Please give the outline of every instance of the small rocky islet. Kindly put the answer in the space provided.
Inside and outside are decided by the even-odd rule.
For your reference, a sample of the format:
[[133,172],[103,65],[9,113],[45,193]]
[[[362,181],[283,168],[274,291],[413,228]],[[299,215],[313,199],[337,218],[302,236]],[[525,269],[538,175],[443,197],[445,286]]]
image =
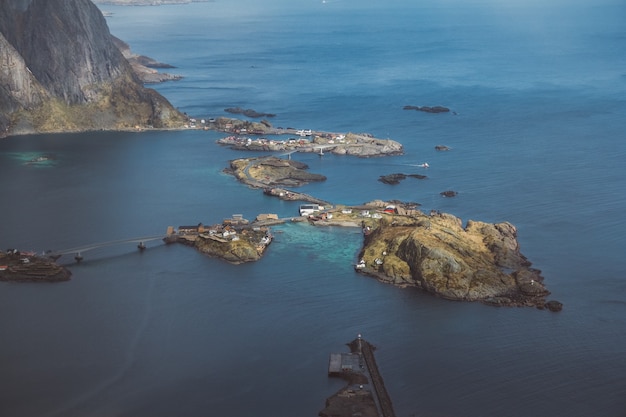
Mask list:
[[427,175],[417,174],[392,173],[394,174],[389,174],[380,176],[378,180],[383,183],[391,185],[396,185],[407,178],[426,179]]
[[448,300],[481,302],[489,305],[546,308],[552,311],[560,311],[563,305],[559,302],[546,300],[550,293],[544,284],[540,270],[533,268],[531,263],[520,251],[515,225],[505,222],[494,224],[470,220],[464,225],[461,219],[450,214],[437,212],[424,213],[417,208],[415,203],[384,202],[376,200],[357,207],[337,206],[310,217],[309,222],[316,226],[351,226],[362,227],[364,241],[354,270],[384,282],[401,287],[414,287]]
[[450,214],[433,211],[427,214],[417,210],[404,211],[388,210],[389,203],[375,202],[368,205],[375,207],[379,215],[377,220],[364,222],[367,226],[356,271],[375,277],[381,281],[404,287],[416,287],[445,299],[461,301],[476,301],[499,306],[527,306],[560,310],[559,302],[549,302],[545,299],[550,293],[546,288],[540,270],[533,268],[531,262],[521,254],[515,226],[507,222],[493,224],[469,220],[464,226],[461,219]]
[[445,113],[450,112],[450,109],[446,107],[442,106],[423,106],[409,105],[405,105],[402,110],[412,110],[424,112],[429,113]]
[[240,107],[230,107],[223,110],[229,113],[236,114],[240,114],[250,118],[275,117],[276,115],[271,113],[267,113],[259,112],[253,109],[244,109]]
[[208,256],[222,259],[233,264],[239,264],[259,260],[272,241],[273,237],[269,228],[262,223],[267,220],[274,220],[274,216],[260,214],[255,222],[251,223],[239,215],[235,215],[221,223],[210,226],[205,226],[201,223],[196,226],[181,226],[175,231],[170,227],[167,235],[164,239],[166,243],[180,243],[195,247],[199,252]]
[[[212,122],[208,128],[228,133],[232,135],[217,140],[217,143],[235,150],[256,151],[260,152],[309,153],[344,155],[355,156],[364,158],[397,155],[401,155],[404,150],[402,144],[394,140],[377,138],[367,133],[340,133],[291,128],[273,127],[271,123],[266,120],[255,122],[223,117],[219,117]],[[279,138],[286,135],[291,136],[285,140]]]
[[14,249],[8,249],[5,251],[0,251],[0,281],[27,282],[55,282],[66,281],[70,279],[71,273],[68,269],[56,263],[54,259],[43,255],[38,255],[32,252],[25,252]]
[[240,181],[256,188],[263,188],[277,186],[300,186],[312,182],[319,182],[327,180],[325,176],[308,172],[308,166],[304,163],[293,160],[288,160],[275,157],[264,157],[260,158],[248,158],[238,159],[230,161],[230,167],[223,172],[233,175]]

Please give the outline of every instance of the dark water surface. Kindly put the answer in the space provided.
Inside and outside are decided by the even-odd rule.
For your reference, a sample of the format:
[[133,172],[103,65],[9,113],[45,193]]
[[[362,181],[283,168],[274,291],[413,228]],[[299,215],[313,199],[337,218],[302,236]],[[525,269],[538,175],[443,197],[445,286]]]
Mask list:
[[[74,274],[70,282],[47,285],[0,283],[0,417],[103,416],[315,416],[342,382],[326,378],[328,356],[359,333],[378,346],[377,358],[398,416],[458,417],[503,416],[626,416],[626,289],[624,261],[626,194],[625,8],[622,2],[531,3],[502,5],[495,2],[383,3],[349,1],[248,3],[241,1],[147,8],[103,7],[115,13],[108,21],[113,33],[130,43],[134,51],[173,64],[184,79],[156,87],[183,111],[203,117],[221,116],[225,107],[238,106],[276,114],[274,126],[365,132],[403,142],[404,156],[368,159],[303,154],[296,156],[329,181],[303,187],[301,191],[338,203],[356,204],[378,198],[421,202],[424,210],[437,209],[468,219],[516,224],[523,253],[542,271],[553,298],[565,303],[559,314],[531,309],[501,309],[441,300],[410,289],[395,288],[355,274],[352,267],[362,239],[357,229],[317,229],[300,224],[278,226],[267,255],[258,263],[236,266],[201,256],[190,248],[151,241],[143,254],[131,244],[89,251],[79,266],[62,257]],[[163,233],[168,225],[216,223],[236,212],[253,219],[259,212],[295,216],[298,203],[281,202],[246,187],[221,172],[230,159],[246,155],[216,146],[217,132],[185,131],[181,132],[64,134],[15,137],[0,141],[0,247],[40,251]],[[378,176],[396,172],[427,174],[427,181],[408,179],[395,187],[379,183]],[[401,110],[404,105],[446,105],[458,113],[435,115]],[[44,153],[54,159],[33,165],[26,162]],[[438,193],[451,188],[460,194],[445,200]],[[436,153],[438,143],[453,147],[451,152]],[[412,165],[427,161],[431,167],[426,172]]]

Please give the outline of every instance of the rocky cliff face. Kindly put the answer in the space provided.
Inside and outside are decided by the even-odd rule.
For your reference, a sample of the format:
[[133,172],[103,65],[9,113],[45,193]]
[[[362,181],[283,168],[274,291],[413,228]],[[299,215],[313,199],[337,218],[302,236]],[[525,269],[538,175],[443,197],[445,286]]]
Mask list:
[[545,297],[550,294],[543,284],[543,278],[538,270],[531,268],[531,263],[520,253],[516,228],[508,222],[494,224],[470,221],[463,227],[460,219],[449,214],[437,213],[430,215],[419,213],[411,216],[392,215],[384,217],[365,239],[364,247],[360,255],[364,262],[360,271],[377,277],[383,281],[402,286],[414,286],[447,299],[485,302],[489,304],[546,307],[553,309],[550,304],[546,304]]
[[21,109],[30,109],[41,105],[44,101],[49,99],[49,96],[45,90],[35,78],[28,68],[22,57],[0,33],[0,137],[8,128],[10,121],[10,115]]
[[54,131],[128,128],[136,126],[166,127],[181,124],[184,118],[161,96],[153,90],[145,89],[134,74],[131,67],[113,42],[104,18],[98,8],[88,0],[12,0],[0,2],[0,113],[1,134]]

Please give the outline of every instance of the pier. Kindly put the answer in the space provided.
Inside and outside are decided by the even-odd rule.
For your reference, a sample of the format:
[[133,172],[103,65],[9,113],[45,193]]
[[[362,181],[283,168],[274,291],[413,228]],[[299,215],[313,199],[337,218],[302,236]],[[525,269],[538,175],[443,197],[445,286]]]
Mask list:
[[377,366],[373,352],[374,348],[370,343],[362,339],[360,335],[357,339],[351,343],[351,348],[359,353],[364,359],[375,393],[375,395],[382,417],[395,417],[395,414],[392,405],[391,399],[385,387],[383,379]]
[[334,353],[330,355],[328,372],[330,376],[338,376],[348,380],[348,385],[333,396],[326,400],[326,408],[320,412],[320,416],[348,417],[354,415],[355,411],[363,417],[395,417],[391,399],[386,389],[374,356],[375,347],[358,335],[356,339],[349,343],[351,353]]

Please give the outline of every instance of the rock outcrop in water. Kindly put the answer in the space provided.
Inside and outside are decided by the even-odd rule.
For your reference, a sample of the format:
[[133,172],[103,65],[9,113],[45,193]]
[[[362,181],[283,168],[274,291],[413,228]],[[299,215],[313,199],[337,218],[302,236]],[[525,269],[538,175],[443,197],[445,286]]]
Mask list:
[[380,213],[380,219],[375,221],[367,219],[368,228],[364,240],[364,246],[359,256],[362,261],[357,267],[358,271],[376,277],[382,281],[401,286],[413,286],[450,300],[479,301],[494,305],[515,306],[531,306],[560,310],[560,302],[545,302],[549,292],[545,287],[540,271],[531,267],[531,262],[520,253],[516,227],[507,222],[493,224],[469,220],[464,228],[460,219],[450,214],[440,213],[425,214],[415,210],[407,215]]
[[56,263],[53,259],[27,252],[22,252],[12,249],[5,252],[0,251],[0,281],[29,282],[56,282],[69,280],[71,275],[70,271]]
[[235,176],[240,181],[255,188],[263,188],[277,186],[300,186],[312,182],[325,181],[326,177],[322,175],[307,172],[308,166],[301,162],[293,160],[282,159],[275,157],[266,157],[262,158],[251,158],[234,160],[230,162],[230,168],[224,171]]
[[395,173],[393,174],[384,175],[379,177],[379,181],[391,185],[396,185],[407,178],[425,179],[427,176],[419,174],[411,174]]
[[114,43],[122,53],[123,56],[127,59],[135,73],[143,83],[159,83],[169,81],[180,80],[183,76],[162,72],[157,69],[174,68],[173,66],[163,63],[157,61],[152,58],[142,55],[138,55],[132,52],[130,47],[127,43],[112,35],[112,38]]
[[277,115],[270,113],[265,113],[259,112],[253,109],[245,109],[238,107],[232,107],[230,108],[226,108],[225,111],[229,113],[236,114],[241,114],[247,117],[254,118],[270,117],[274,117]]
[[412,110],[425,112],[430,113],[445,113],[450,111],[450,109],[446,107],[440,106],[421,106],[407,105],[402,108],[405,110]]
[[184,123],[184,116],[174,109],[169,102],[154,90],[144,88],[126,59],[114,44],[103,15],[90,0],[13,0],[0,2],[0,137],[11,134],[106,129],[123,129],[139,127],[178,127]]
[[219,258],[234,264],[256,261],[260,259],[272,240],[272,235],[268,227],[255,225],[248,226],[247,220],[244,224],[222,224],[205,227],[201,225],[193,232],[181,232],[169,235],[165,238],[166,242],[171,243],[176,242],[195,247],[200,252],[208,256]]

